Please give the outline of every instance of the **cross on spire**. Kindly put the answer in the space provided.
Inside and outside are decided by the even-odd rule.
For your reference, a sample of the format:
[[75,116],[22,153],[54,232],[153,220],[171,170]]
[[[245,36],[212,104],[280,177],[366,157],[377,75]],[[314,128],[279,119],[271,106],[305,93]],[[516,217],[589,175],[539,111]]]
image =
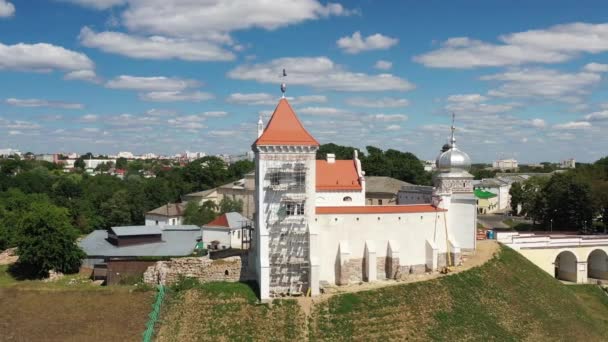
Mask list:
[[455,147],[455,141],[456,143],[455,136],[455,129],[456,131],[455,122],[455,114],[453,111],[452,116],[451,134],[450,142],[452,148]]

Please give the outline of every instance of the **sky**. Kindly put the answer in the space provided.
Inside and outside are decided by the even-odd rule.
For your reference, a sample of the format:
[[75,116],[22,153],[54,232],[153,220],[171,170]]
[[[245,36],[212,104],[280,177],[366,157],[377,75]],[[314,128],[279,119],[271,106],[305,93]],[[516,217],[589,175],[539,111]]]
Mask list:
[[488,1],[410,1],[224,0],[0,0],[0,147],[40,153],[69,152],[115,154],[121,151],[170,155],[188,150],[213,154],[242,154],[251,149],[260,115],[266,124],[281,95],[280,82],[287,83],[286,96],[307,129],[322,143],[334,143],[364,148],[368,145],[412,152],[422,159],[434,159],[450,135],[451,113],[456,113],[456,144],[478,163],[513,157],[522,162],[559,161],[570,157],[586,163],[608,155],[608,96],[606,90],[608,69],[608,1]]

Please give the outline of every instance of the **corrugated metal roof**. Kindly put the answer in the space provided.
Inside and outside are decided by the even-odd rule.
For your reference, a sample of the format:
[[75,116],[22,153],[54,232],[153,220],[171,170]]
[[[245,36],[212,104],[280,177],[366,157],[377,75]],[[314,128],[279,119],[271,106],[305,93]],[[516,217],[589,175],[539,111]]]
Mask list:
[[166,229],[162,231],[162,242],[147,243],[118,247],[110,243],[106,239],[108,233],[104,230],[98,230],[94,231],[77,243],[89,257],[97,256],[104,257],[152,256],[183,256],[190,255],[193,251],[198,239],[201,239],[201,230],[195,226],[191,226],[195,229],[188,229],[184,228],[178,229]]
[[146,213],[147,214],[151,214],[155,215],[171,217],[176,216],[182,216],[186,206],[186,203],[171,203],[167,204],[152,210]]
[[410,186],[413,184],[390,177],[382,176],[365,176],[366,193],[386,193],[397,194],[401,190],[403,186]]

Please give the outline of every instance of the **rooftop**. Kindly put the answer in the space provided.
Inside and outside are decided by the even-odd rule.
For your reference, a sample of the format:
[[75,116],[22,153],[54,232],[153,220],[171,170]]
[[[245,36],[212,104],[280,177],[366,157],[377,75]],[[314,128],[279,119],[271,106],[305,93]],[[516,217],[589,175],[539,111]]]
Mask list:
[[366,189],[366,193],[386,193],[397,194],[400,189],[404,186],[411,186],[412,184],[390,177],[382,176],[365,176]]
[[262,135],[255,141],[254,145],[294,145],[319,146],[317,140],[305,129],[295,113],[286,99],[282,98],[279,102]]
[[482,199],[487,199],[497,197],[497,195],[493,193],[481,190],[482,189],[474,189],[474,193],[475,197]]
[[167,204],[152,210],[146,213],[147,214],[151,214],[155,215],[171,217],[176,216],[182,216],[186,206],[186,203],[171,203]]
[[193,226],[166,226],[162,231],[162,242],[144,243],[119,247],[114,245],[107,241],[107,231],[103,230],[95,230],[77,243],[89,257],[99,256],[100,257],[123,257],[146,256],[184,256],[192,253],[201,234],[200,228]]
[[229,212],[219,216],[214,220],[203,226],[209,228],[225,228],[227,229],[242,228],[244,222],[248,222],[249,220],[237,212]]
[[316,191],[331,190],[362,190],[355,163],[353,160],[336,160],[333,162],[329,162],[325,160],[316,160]]
[[350,206],[328,207],[316,207],[316,214],[379,214],[402,213],[415,213],[438,212],[442,212],[447,210],[437,208],[429,204],[418,204],[414,205],[402,205],[380,206]]
[[110,230],[112,232],[117,236],[125,236],[146,235],[158,235],[162,233],[162,229],[158,226],[121,226],[119,227],[111,227]]

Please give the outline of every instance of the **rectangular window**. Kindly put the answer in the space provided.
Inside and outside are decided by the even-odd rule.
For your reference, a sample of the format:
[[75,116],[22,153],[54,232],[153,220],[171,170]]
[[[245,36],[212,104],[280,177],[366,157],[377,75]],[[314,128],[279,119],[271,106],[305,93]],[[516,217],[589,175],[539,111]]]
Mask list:
[[295,177],[295,184],[297,188],[303,188],[305,185],[305,172],[296,172]]
[[280,185],[281,177],[281,176],[280,172],[275,172],[270,174],[270,184],[273,185]]
[[285,212],[286,216],[289,216],[304,215],[304,203],[287,202],[285,205]]
[[379,199],[378,201],[378,205],[382,205],[383,203],[382,199]]

